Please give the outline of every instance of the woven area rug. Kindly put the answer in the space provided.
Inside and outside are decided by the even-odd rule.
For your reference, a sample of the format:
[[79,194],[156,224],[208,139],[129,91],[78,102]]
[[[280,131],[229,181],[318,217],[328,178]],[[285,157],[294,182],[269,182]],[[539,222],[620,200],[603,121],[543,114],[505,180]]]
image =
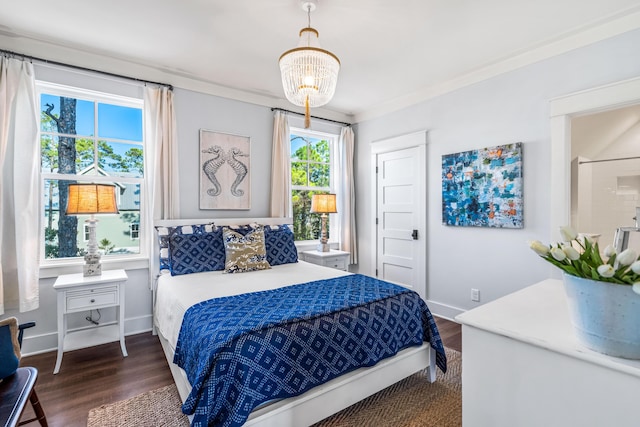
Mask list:
[[[438,370],[436,383],[429,383],[424,372],[417,373],[377,393],[314,425],[314,427],[346,427],[379,426],[410,427],[458,427],[462,425],[461,384],[461,354],[454,350],[446,349],[448,361],[448,371],[444,375]],[[180,412],[181,403],[175,385],[171,385],[156,390],[150,391],[126,400],[92,409],[89,413],[87,427],[130,427],[139,426],[160,427],[189,426],[188,418]]]

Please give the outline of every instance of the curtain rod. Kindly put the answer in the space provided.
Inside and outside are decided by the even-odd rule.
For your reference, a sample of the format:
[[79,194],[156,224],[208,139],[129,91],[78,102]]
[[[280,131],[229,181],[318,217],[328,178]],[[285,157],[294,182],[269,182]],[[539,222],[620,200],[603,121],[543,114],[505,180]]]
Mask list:
[[147,80],[137,78],[118,74],[74,65],[67,64],[55,61],[32,56],[1,49],[0,50],[0,54],[20,58],[24,60],[35,61],[74,69],[96,73],[118,78],[125,79],[137,82],[167,87],[169,90],[173,90],[173,86],[169,84]]
[[640,159],[640,156],[634,156],[632,157],[628,157],[609,159],[596,160],[588,161],[581,161],[578,163],[579,165],[584,164],[596,163],[603,162],[618,161],[627,160]]
[[[351,124],[349,123],[339,121],[315,116],[310,116],[311,118],[326,121],[335,123],[347,126],[351,126]],[[270,111],[279,111],[293,114],[301,116],[305,116],[305,114],[281,108],[276,107],[272,107]]]

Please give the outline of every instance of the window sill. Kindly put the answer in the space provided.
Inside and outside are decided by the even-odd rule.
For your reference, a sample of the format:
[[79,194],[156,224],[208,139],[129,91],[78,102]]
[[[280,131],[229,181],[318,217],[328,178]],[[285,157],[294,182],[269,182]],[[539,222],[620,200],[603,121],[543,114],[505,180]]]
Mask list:
[[[75,259],[71,261],[51,261],[45,264],[40,264],[40,278],[54,278],[64,274],[68,274],[81,273],[83,269],[84,259]],[[118,258],[105,258],[102,260],[103,270],[122,269],[128,270],[141,269],[149,269],[149,261],[148,257],[142,256],[134,256],[136,257]]]

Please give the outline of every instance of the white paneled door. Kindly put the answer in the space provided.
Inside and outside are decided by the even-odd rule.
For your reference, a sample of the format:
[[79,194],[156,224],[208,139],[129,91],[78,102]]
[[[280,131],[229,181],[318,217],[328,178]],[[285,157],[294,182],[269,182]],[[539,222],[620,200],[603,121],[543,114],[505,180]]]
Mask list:
[[405,286],[415,291],[426,301],[426,150],[425,144],[376,154],[376,219],[377,246],[376,251],[376,270],[379,278]]

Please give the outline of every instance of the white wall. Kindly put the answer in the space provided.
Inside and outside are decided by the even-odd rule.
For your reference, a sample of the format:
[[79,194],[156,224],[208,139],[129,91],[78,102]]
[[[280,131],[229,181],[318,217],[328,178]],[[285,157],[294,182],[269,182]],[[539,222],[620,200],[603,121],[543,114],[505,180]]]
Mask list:
[[[549,179],[550,152],[549,99],[640,75],[640,57],[636,54],[640,42],[640,30],[629,33],[537,63],[455,91],[388,115],[358,124],[356,132],[359,248],[360,272],[369,274],[374,270],[371,261],[374,240],[370,185],[372,174],[370,166],[371,142],[424,129],[428,131],[428,175],[427,179],[428,215],[427,295],[433,312],[449,317],[478,305],[470,300],[471,287],[480,289],[482,304],[537,282],[555,273],[549,265],[535,256],[528,247],[527,241],[533,239],[546,241],[551,234],[549,190],[553,184]],[[524,228],[519,230],[480,228],[446,227],[441,224],[441,155],[509,143],[523,141],[524,175]]]

